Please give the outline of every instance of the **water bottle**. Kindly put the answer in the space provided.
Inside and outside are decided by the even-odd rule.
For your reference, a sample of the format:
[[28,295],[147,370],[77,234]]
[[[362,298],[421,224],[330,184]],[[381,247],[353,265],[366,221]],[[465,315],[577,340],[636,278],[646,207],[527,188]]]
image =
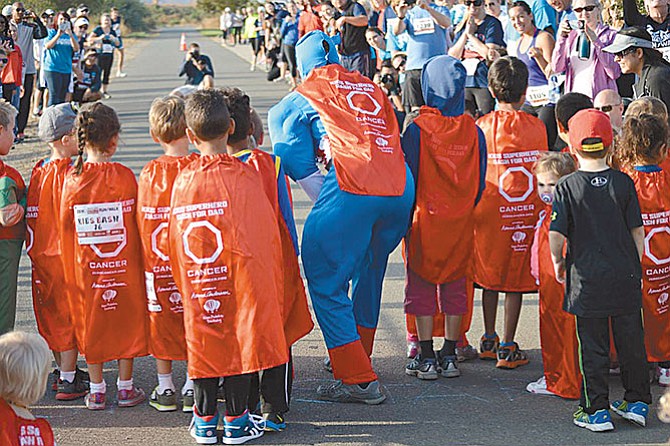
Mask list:
[[577,44],[578,52],[579,52],[578,56],[580,60],[589,60],[591,53],[591,43],[587,37],[584,30],[585,26],[585,22],[581,19],[578,23],[579,31],[579,35]]

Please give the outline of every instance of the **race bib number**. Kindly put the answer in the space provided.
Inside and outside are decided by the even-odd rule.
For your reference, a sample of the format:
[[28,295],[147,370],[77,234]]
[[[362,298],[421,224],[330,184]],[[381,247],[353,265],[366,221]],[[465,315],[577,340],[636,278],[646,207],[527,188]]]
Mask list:
[[82,245],[90,245],[110,243],[117,243],[125,241],[125,235],[122,202],[115,202],[113,203],[102,203],[79,205],[74,205],[75,226],[79,244]]
[[114,49],[113,45],[111,44],[109,44],[103,43],[102,48],[102,52],[105,53],[112,53]]
[[417,18],[412,20],[412,25],[414,29],[414,35],[420,35],[433,34],[435,31],[435,23],[432,18],[428,17],[429,18]]
[[542,86],[531,86],[527,87],[526,95],[526,99],[530,104],[531,106],[536,107],[543,106],[549,103],[549,92],[550,90],[549,85],[544,85]]

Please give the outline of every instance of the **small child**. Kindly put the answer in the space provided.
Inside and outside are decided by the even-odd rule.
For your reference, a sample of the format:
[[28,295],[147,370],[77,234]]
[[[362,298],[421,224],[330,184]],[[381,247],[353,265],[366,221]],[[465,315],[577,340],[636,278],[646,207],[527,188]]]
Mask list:
[[[117,383],[117,402],[119,407],[134,407],[146,399],[144,391],[133,385],[133,358],[147,355],[147,342],[148,334],[140,240],[136,221],[137,184],[132,170],[110,160],[117,149],[120,127],[118,117],[112,108],[98,102],[82,106],[75,123],[79,152],[75,165],[67,174],[62,194],[60,235],[66,282],[72,300],[73,318],[80,348],[86,359],[90,375],[90,392],[86,397],[86,407],[91,410],[101,410],[106,408],[106,384],[103,377],[103,364],[117,359],[119,369]],[[85,164],[82,158],[85,151],[87,156]]]
[[667,260],[670,256],[670,245],[667,240],[667,219],[670,214],[670,178],[667,166],[661,166],[667,158],[668,125],[666,116],[643,113],[637,116],[628,114],[624,123],[622,134],[617,143],[617,160],[622,169],[633,179],[640,204],[645,232],[645,248],[642,260],[643,281],[642,302],[647,360],[651,363],[657,363],[657,377],[660,387],[670,387],[670,302],[667,295],[670,288],[670,278],[666,272]]
[[47,420],[35,417],[27,407],[36,403],[44,394],[49,374],[49,368],[51,364],[49,348],[45,340],[36,334],[15,331],[0,336],[0,443],[4,446],[19,446],[28,445],[55,446],[54,434]]
[[[533,229],[543,204],[536,192],[532,167],[542,153],[547,151],[547,137],[545,127],[541,120],[519,110],[524,103],[528,80],[528,69],[522,61],[513,57],[502,57],[494,62],[489,71],[489,88],[498,102],[498,109],[480,118],[477,123],[486,136],[488,159],[486,181],[489,186],[485,190],[475,212],[474,282],[484,289],[482,298],[485,332],[480,341],[480,358],[495,360],[498,368],[514,369],[529,363],[526,353],[520,350],[514,339],[522,305],[522,293],[533,292],[538,288],[530,272],[531,244],[533,237]],[[501,343],[496,332],[496,317],[499,292],[505,292],[505,317],[503,338]]]
[[61,258],[61,250],[58,229],[58,219],[54,217],[60,215],[60,209],[62,190],[65,177],[72,164],[72,157],[77,154],[77,141],[74,132],[74,124],[77,113],[69,102],[45,108],[39,122],[38,133],[41,140],[48,144],[51,151],[49,157],[39,161],[33,169],[27,195],[27,212],[26,216],[28,233],[26,250],[32,261],[32,291],[34,311],[38,329],[52,350],[60,371],[57,383],[56,400],[73,400],[84,396],[88,391],[88,375],[76,368],[78,352],[75,331],[71,316],[69,289],[63,286],[65,275]]
[[[185,167],[196,158],[197,154],[188,154],[189,143],[186,133],[183,99],[173,96],[154,99],[149,113],[150,133],[154,141],[162,146],[165,154],[147,164],[139,176],[137,216],[139,232],[143,248],[144,268],[149,316],[149,351],[156,359],[158,385],[151,394],[149,404],[159,411],[172,411],[177,409],[175,388],[172,375],[172,361],[187,359],[184,330],[182,297],[173,279],[167,244],[167,231],[170,201],[174,180]],[[187,378],[182,391],[182,407],[184,412],[191,412],[193,405],[193,382]]]
[[532,248],[531,271],[539,286],[540,337],[544,370],[543,376],[535,382],[529,383],[526,389],[533,394],[557,395],[563,398],[579,399],[581,378],[579,371],[577,352],[578,346],[575,331],[574,317],[563,310],[564,286],[555,279],[548,238],[551,208],[556,184],[558,180],[576,170],[575,162],[571,155],[566,153],[546,153],[535,164],[534,171],[537,181],[537,192],[545,206],[537,223]]
[[223,444],[239,444],[263,436],[265,424],[249,412],[249,398],[252,382],[259,372],[286,364],[289,360],[287,344],[280,316],[283,297],[282,248],[276,213],[263,188],[263,177],[252,167],[227,154],[227,140],[235,132],[235,123],[231,120],[223,91],[215,89],[206,89],[194,93],[186,99],[185,112],[188,137],[202,155],[185,167],[174,183],[169,226],[169,246],[174,278],[181,295],[186,297],[183,302],[189,376],[194,380],[195,403],[190,432],[198,444],[216,444],[219,417],[217,409],[217,393],[220,377],[224,377],[225,410]]
[[[17,170],[0,161],[0,335],[13,330],[15,321],[18,273],[20,256],[25,236],[25,223],[24,219],[26,194],[26,188],[23,178]],[[14,125],[17,112],[8,102],[0,99],[0,156],[6,156],[12,147],[14,139]]]
[[[598,432],[614,429],[608,408],[625,418],[642,426],[646,425],[651,398],[641,314],[642,302],[640,261],[643,251],[644,231],[639,204],[633,181],[625,174],[611,169],[606,165],[606,157],[614,138],[608,115],[593,109],[579,111],[569,122],[569,144],[579,163],[579,171],[562,178],[556,186],[551,217],[549,240],[555,276],[560,281],[566,281],[564,310],[576,316],[576,328],[579,345],[579,363],[583,377],[580,408],[574,415],[574,425]],[[609,403],[608,377],[610,337],[610,323],[621,368],[621,375],[625,392],[624,399]],[[562,253],[567,239],[567,260]]]

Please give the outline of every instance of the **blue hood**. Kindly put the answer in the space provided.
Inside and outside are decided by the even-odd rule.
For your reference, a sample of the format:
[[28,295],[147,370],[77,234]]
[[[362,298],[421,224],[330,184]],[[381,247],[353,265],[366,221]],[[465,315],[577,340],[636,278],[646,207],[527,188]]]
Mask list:
[[426,105],[438,109],[445,116],[449,116],[453,117],[463,115],[465,106],[465,93],[466,71],[462,63],[456,58],[446,55],[440,55],[430,59],[424,64],[421,79],[422,93]]
[[[328,35],[321,31],[312,31],[301,38],[296,45],[296,54],[298,69],[303,79],[306,78],[312,69],[334,63],[339,65],[339,58],[337,53],[336,46]],[[323,44],[324,41],[328,43],[329,51],[325,51]]]

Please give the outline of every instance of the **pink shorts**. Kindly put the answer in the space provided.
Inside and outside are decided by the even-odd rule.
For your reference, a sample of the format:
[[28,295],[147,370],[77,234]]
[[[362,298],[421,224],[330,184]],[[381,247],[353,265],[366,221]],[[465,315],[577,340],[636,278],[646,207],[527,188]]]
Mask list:
[[405,313],[417,316],[432,316],[439,312],[449,315],[463,315],[467,313],[467,302],[466,277],[450,282],[437,285],[426,281],[407,267],[406,270],[406,279],[404,309]]

